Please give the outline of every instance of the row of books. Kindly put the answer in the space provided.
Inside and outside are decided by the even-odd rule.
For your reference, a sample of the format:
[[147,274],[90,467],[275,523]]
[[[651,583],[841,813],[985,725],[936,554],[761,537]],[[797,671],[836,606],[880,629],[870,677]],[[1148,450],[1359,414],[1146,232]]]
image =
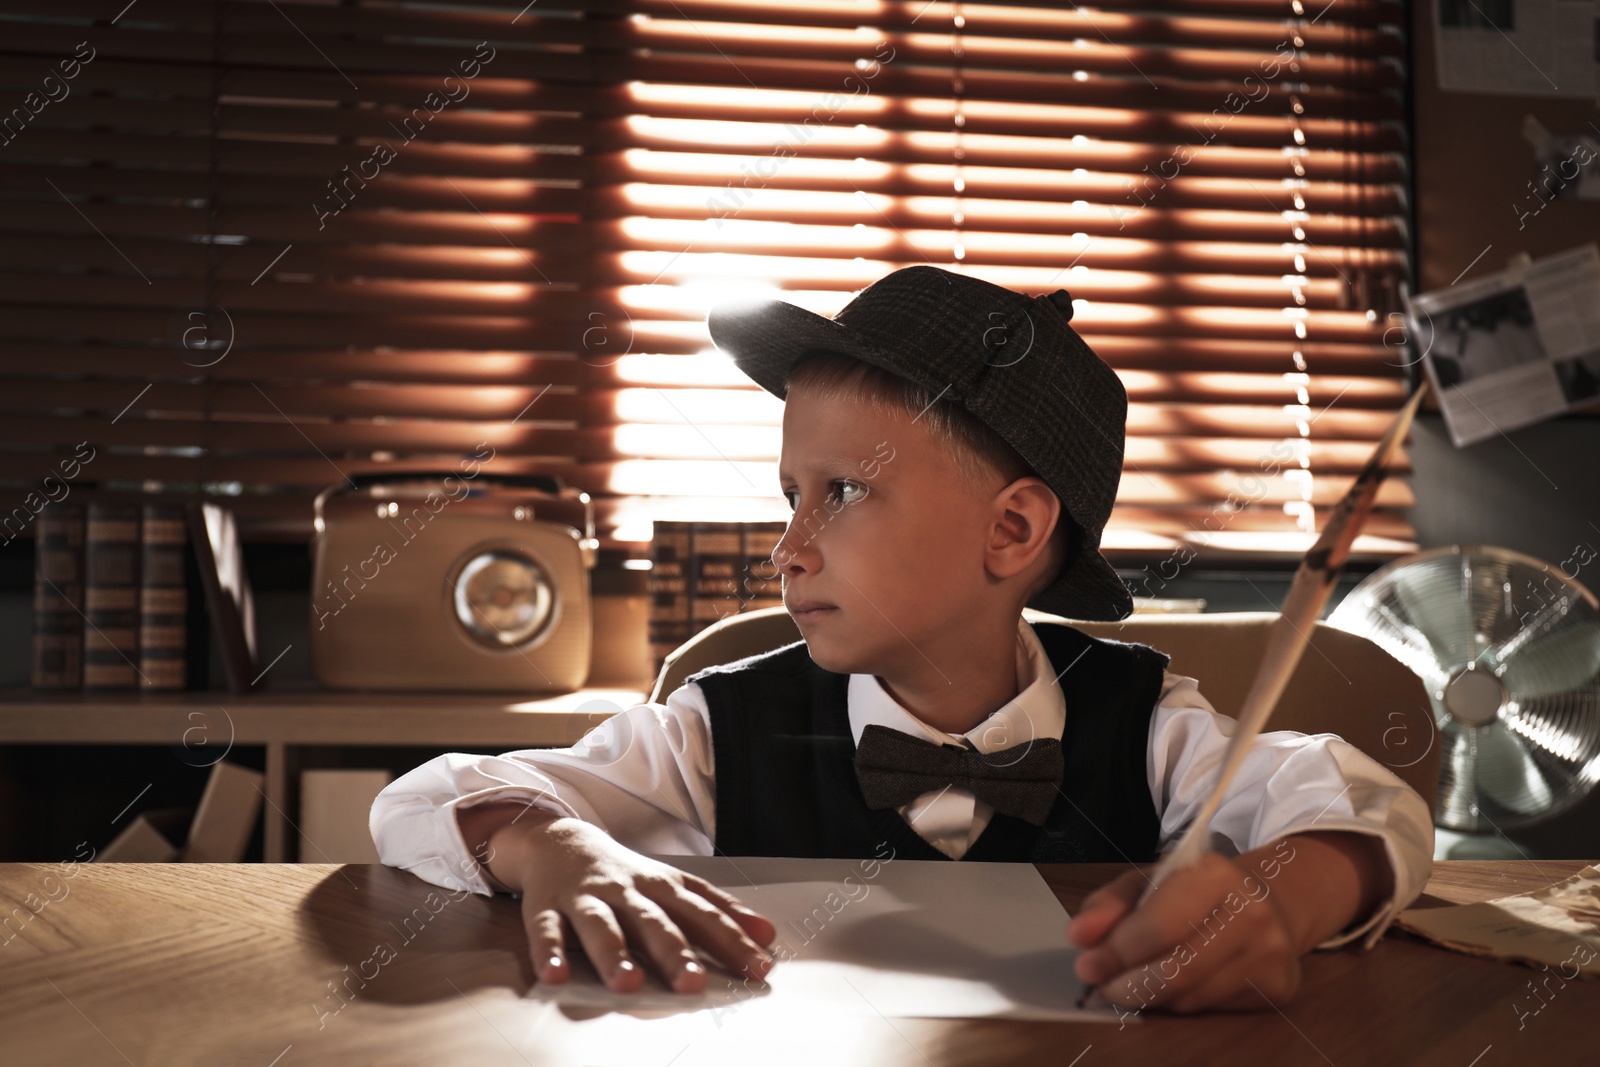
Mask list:
[[34,613],[32,686],[41,689],[126,690],[182,690],[188,676],[189,596],[185,554],[188,537],[182,504],[93,500],[54,502],[37,515],[35,531]]
[[656,674],[667,655],[698,632],[732,614],[782,605],[781,577],[770,559],[787,526],[781,522],[689,522],[655,521],[651,547],[649,640]]

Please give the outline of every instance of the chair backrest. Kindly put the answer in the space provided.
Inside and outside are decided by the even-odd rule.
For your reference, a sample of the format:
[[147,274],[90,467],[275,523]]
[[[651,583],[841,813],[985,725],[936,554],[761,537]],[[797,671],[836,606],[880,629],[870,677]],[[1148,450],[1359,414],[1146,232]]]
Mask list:
[[[1434,813],[1440,764],[1439,739],[1426,689],[1418,676],[1372,641],[1318,621],[1284,694],[1265,728],[1337,734],[1385,766],[1419,792]],[[1236,718],[1264,651],[1269,633],[1278,615],[1274,612],[1175,614],[1137,614],[1117,623],[1064,620],[1026,608],[1023,616],[1031,621],[1064,621],[1093,636],[1150,645],[1171,656],[1170,671],[1197,679],[1200,691],[1218,712]],[[775,607],[729,616],[695,635],[667,657],[649,699],[660,703],[695,671],[780,647],[802,637],[786,609]]]

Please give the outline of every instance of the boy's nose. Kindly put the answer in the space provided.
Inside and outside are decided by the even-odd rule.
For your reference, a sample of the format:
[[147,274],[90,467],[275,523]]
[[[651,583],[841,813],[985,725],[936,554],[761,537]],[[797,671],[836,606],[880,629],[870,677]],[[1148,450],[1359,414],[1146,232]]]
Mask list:
[[806,538],[803,530],[797,528],[797,524],[791,522],[773,551],[771,558],[780,575],[795,576],[815,571],[817,560],[815,546]]

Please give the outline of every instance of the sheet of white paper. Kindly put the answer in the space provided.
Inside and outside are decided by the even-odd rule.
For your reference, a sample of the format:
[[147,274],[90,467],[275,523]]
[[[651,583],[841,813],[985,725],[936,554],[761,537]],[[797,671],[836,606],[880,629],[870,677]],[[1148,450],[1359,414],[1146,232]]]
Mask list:
[[776,997],[890,1017],[913,1017],[1118,1020],[1117,1010],[1098,1001],[1083,1009],[1073,1007],[1084,986],[1072,971],[1077,952],[1065,940],[1068,915],[1032,864],[892,860],[868,861],[771,857],[658,856],[663,861],[712,881],[773,921],[778,931],[772,950],[778,961],[764,982],[734,976],[712,963],[704,995],[682,995],[668,989],[648,971],[644,987],[630,995],[607,990],[585,960],[574,958],[570,980],[560,984],[536,983],[527,996],[569,1006],[630,1011],[728,1009],[758,997]]

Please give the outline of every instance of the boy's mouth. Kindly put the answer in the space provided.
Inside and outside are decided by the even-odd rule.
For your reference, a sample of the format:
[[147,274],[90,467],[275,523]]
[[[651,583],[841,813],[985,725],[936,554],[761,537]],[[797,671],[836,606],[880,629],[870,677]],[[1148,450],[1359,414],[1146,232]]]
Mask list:
[[799,601],[788,606],[791,615],[798,622],[810,621],[836,609],[836,606],[814,601]]

